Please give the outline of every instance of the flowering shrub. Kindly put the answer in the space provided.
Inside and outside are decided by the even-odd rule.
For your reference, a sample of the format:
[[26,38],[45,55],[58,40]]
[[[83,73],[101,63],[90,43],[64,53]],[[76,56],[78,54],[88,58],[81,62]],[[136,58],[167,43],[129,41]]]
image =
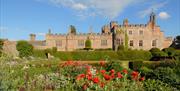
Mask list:
[[[112,88],[114,88],[118,86],[118,87],[124,85],[123,83],[126,82],[130,82],[128,81],[135,83],[139,83],[136,85],[142,85],[141,81],[144,81],[145,79],[145,77],[141,77],[139,73],[140,72],[134,71],[129,71],[126,69],[121,70],[123,71],[116,71],[113,69],[112,69],[109,71],[104,70],[105,68],[104,69],[105,62],[102,62],[101,60],[100,64],[101,68],[99,69],[94,68],[96,67],[92,67],[90,66],[86,67],[86,72],[84,73],[80,73],[82,74],[77,75],[76,79],[77,85],[80,85],[83,89],[84,90],[90,89],[93,90],[93,89],[96,90],[107,90],[108,88],[108,91]],[[111,84],[112,83],[122,83],[120,84]],[[112,85],[110,86],[109,86],[110,84]],[[108,87],[112,87],[110,88]]]

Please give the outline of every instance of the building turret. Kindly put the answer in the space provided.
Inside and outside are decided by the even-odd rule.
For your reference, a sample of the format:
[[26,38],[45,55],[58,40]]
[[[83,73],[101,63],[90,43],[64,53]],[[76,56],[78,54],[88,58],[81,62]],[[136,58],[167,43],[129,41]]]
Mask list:
[[156,16],[154,12],[153,11],[150,15],[150,18],[148,24],[150,28],[154,29],[154,28],[156,25]]
[[36,35],[34,34],[30,34],[30,41],[35,41],[36,39]]
[[103,34],[107,34],[110,33],[110,29],[108,25],[104,25],[102,28],[102,32]]
[[128,19],[124,19],[123,24],[124,26],[128,26]]

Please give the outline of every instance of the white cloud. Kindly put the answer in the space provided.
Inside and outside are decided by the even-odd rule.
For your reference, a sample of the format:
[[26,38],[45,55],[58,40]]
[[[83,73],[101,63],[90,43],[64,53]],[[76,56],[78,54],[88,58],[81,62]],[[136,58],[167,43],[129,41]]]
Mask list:
[[47,34],[45,33],[36,33],[36,35],[41,36],[45,36]]
[[163,2],[154,4],[150,6],[146,9],[139,12],[138,13],[139,16],[143,18],[144,17],[148,15],[153,11],[157,11],[161,8],[165,6],[168,2],[166,1]]
[[167,19],[171,16],[166,12],[160,12],[158,15],[160,19]]
[[134,2],[138,2],[140,1],[130,0],[85,0],[87,1],[83,0],[48,0],[52,3],[59,7],[67,7],[77,11],[77,15],[80,16],[84,15],[85,16],[98,16],[96,15],[107,17],[113,19],[111,18],[115,18],[121,13],[122,13],[125,8],[130,5],[134,3]]

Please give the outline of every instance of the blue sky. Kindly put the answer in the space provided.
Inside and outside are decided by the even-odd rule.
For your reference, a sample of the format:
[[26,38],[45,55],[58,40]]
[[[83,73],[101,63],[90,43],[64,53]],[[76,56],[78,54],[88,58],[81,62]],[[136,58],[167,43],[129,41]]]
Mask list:
[[33,33],[37,34],[37,39],[42,40],[44,39],[44,34],[47,33],[49,28],[51,28],[53,33],[67,33],[68,31],[69,25],[75,25],[77,32],[88,33],[91,26],[94,32],[101,32],[101,27],[106,24],[109,24],[110,21],[118,21],[119,24],[122,24],[123,19],[128,18],[129,22],[133,24],[146,24],[149,19],[149,15],[153,9],[156,14],[157,18],[157,23],[161,28],[164,32],[166,36],[175,36],[180,35],[180,0],[0,0],[0,38],[7,38],[10,40],[18,40],[25,39],[25,40],[29,39],[29,33]]

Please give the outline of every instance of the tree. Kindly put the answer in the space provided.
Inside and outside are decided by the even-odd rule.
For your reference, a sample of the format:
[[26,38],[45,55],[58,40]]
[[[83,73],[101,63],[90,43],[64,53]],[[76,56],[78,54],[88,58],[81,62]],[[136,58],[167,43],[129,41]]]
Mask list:
[[118,47],[118,51],[121,51],[119,50],[124,51],[125,47],[124,49],[124,45],[119,45]]
[[85,42],[85,48],[86,50],[90,50],[91,48],[91,40],[88,38]]
[[76,30],[75,26],[71,25],[70,26],[70,33],[75,34],[76,34]]
[[23,57],[28,57],[32,55],[33,51],[33,46],[26,41],[18,41],[16,47],[16,48],[19,52],[19,56],[22,58]]
[[176,36],[176,37],[170,46],[171,47],[175,48],[176,49],[180,49],[180,35]]
[[0,39],[0,56],[1,58],[3,48],[4,42],[4,40]]

